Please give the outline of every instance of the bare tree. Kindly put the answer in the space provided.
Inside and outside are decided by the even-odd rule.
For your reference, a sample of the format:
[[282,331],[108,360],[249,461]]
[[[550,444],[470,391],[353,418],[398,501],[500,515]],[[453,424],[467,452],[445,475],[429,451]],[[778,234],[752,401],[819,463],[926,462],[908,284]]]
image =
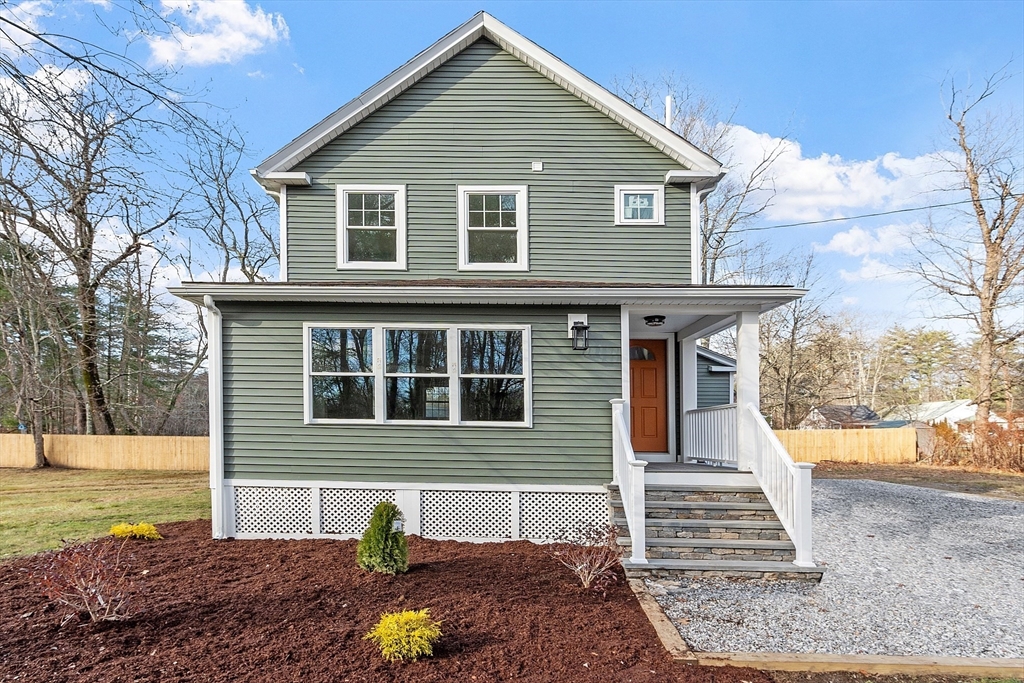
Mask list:
[[[713,192],[702,199],[701,224],[701,281],[705,284],[728,281],[731,274],[721,272],[727,258],[735,254],[742,241],[735,235],[736,229],[759,217],[769,206],[775,195],[773,166],[785,149],[785,139],[775,139],[770,145],[760,150],[759,158],[731,169]],[[732,119],[736,109],[724,111],[715,99],[675,73],[662,74],[659,78],[651,78],[633,71],[624,77],[613,79],[613,89],[626,101],[653,118],[664,121],[659,111],[665,95],[671,95],[675,103],[670,128],[703,151],[717,159],[728,168],[740,161],[735,149]]]
[[204,236],[217,254],[216,277],[221,281],[228,281],[233,267],[237,267],[243,279],[249,283],[267,279],[267,269],[280,259],[276,235],[276,208],[265,192],[254,193],[251,188],[255,184],[241,166],[247,155],[241,135],[226,124],[218,127],[231,132],[215,137],[201,136],[193,138],[189,146],[189,153],[181,159],[190,188],[190,197],[196,206],[189,224]]
[[977,336],[977,369],[973,397],[978,407],[975,422],[973,446],[979,461],[986,462],[989,452],[989,417],[992,409],[997,367],[1003,351],[1024,335],[1019,315],[1024,299],[1024,231],[1019,219],[1024,203],[1024,189],[1021,184],[1022,141],[1019,113],[1001,116],[980,109],[1008,77],[1004,70],[986,79],[979,91],[974,93],[951,80],[948,87],[949,102],[946,115],[956,153],[944,155],[947,169],[954,179],[948,190],[968,194],[970,208],[946,221],[930,221],[923,232],[913,240],[919,262],[910,266],[926,286],[949,298],[958,309],[943,316],[969,322]]
[[73,70],[48,66],[0,89],[0,211],[9,218],[0,223],[4,239],[18,244],[38,240],[42,248],[67,268],[64,276],[71,285],[78,315],[67,333],[74,341],[90,430],[110,434],[116,431],[98,367],[98,293],[115,271],[149,245],[150,241],[179,216],[179,200],[159,189],[166,185],[156,180],[161,165],[153,138],[160,130],[148,112],[160,103],[114,82],[102,83]]

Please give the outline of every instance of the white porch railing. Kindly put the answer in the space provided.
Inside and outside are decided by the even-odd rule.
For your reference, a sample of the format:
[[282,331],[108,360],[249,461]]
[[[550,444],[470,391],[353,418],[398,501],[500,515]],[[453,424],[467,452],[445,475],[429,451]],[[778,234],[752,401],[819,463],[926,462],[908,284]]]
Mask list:
[[629,428],[626,424],[623,414],[625,399],[614,399],[610,401],[612,406],[613,456],[613,478],[618,487],[631,539],[631,562],[639,564],[647,564],[646,553],[645,512],[645,473],[646,461],[636,459],[631,443]]
[[684,413],[683,432],[683,462],[688,463],[698,463],[736,468],[738,456],[737,437],[737,408],[735,403],[687,411]]
[[807,567],[814,566],[812,551],[811,488],[811,470],[815,464],[807,463],[795,463],[756,407],[749,403],[746,408],[749,417],[753,422],[753,457],[751,463],[751,470],[797,549],[794,564]]

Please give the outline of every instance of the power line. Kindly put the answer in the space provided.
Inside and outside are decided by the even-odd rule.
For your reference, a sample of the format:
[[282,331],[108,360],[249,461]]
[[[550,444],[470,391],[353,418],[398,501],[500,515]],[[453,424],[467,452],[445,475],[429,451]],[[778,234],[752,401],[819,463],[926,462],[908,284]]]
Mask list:
[[974,200],[962,200],[962,201],[893,210],[859,215],[786,224],[745,228],[738,229],[732,232],[741,232],[769,230],[814,225],[836,222],[855,220],[865,218],[874,217],[946,207],[972,203]]

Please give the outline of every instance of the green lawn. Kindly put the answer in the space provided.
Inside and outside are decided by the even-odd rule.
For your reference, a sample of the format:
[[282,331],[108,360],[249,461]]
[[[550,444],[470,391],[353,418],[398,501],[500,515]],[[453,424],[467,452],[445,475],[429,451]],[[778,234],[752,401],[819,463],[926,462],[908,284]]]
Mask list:
[[0,559],[60,547],[62,539],[88,539],[105,535],[113,523],[146,521],[153,523],[210,518],[210,496],[207,473],[197,472],[45,469],[35,470],[0,468]]

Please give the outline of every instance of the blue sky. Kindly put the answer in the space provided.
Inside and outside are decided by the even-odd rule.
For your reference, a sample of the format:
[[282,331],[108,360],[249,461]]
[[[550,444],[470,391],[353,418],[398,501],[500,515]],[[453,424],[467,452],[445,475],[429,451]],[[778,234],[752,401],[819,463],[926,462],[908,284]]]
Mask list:
[[[136,45],[141,60],[161,59],[180,68],[182,80],[206,87],[209,100],[229,109],[259,159],[273,151],[483,8],[604,86],[633,69],[652,76],[668,70],[679,72],[726,104],[738,106],[734,119],[748,147],[785,135],[791,142],[786,164],[780,166],[780,197],[762,223],[784,223],[915,206],[935,199],[919,179],[929,167],[928,151],[949,148],[943,137],[940,85],[949,75],[976,80],[1010,63],[1010,78],[989,105],[1003,111],[1024,112],[1024,2],[587,2],[565,3],[521,2],[316,2],[290,1],[198,3],[185,11],[185,0],[162,0],[162,6],[198,36],[185,52],[176,45]],[[779,248],[816,248],[821,265],[840,292],[835,301],[865,312],[871,320],[923,322],[927,306],[888,265],[906,246],[902,236],[920,215],[904,215],[764,233]],[[84,2],[61,4],[30,0],[40,8],[37,19],[51,29],[92,11]],[[74,30],[99,32],[80,19]]]

